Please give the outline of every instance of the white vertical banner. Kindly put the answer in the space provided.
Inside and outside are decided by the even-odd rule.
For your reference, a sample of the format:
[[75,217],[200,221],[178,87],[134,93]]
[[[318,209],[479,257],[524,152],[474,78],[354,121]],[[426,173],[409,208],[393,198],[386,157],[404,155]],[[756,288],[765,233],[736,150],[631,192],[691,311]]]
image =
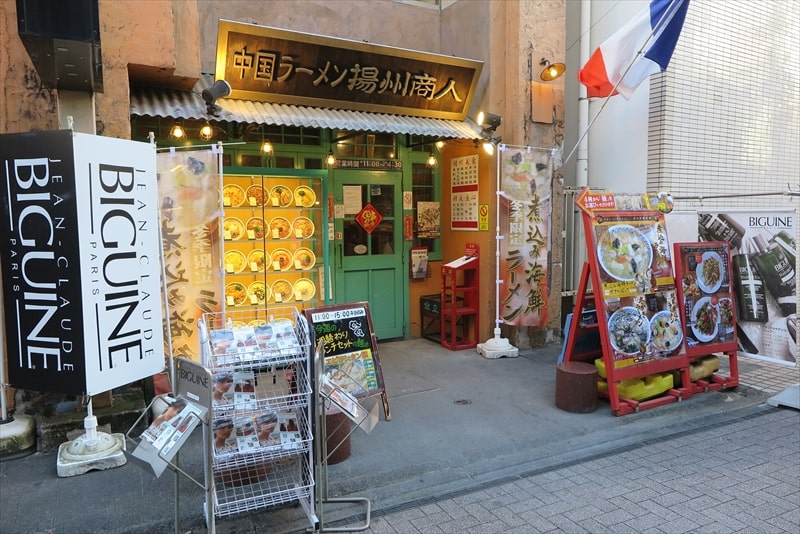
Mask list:
[[504,238],[499,240],[502,284],[500,294],[500,316],[505,324],[517,326],[541,326],[547,323],[548,281],[548,257],[551,245],[552,193],[553,164],[550,150],[525,147],[506,146],[498,152],[501,192],[499,221],[500,231]]

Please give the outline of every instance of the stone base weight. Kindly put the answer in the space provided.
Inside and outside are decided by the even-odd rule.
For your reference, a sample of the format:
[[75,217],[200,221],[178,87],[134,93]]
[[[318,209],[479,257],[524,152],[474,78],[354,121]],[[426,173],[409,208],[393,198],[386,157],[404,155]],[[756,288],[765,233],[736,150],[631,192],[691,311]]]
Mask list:
[[125,439],[123,433],[109,434],[101,432],[96,432],[96,436],[92,439],[85,433],[73,441],[62,443],[59,447],[57,461],[57,473],[59,477],[68,477],[83,474],[91,470],[104,470],[124,465],[127,460],[124,453],[125,449]]

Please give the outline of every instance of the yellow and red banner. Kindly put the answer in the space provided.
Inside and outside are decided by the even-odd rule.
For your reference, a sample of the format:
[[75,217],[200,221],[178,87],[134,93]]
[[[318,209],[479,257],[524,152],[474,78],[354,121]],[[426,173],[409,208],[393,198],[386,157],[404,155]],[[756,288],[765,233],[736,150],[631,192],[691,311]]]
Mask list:
[[224,298],[219,221],[222,208],[220,202],[221,180],[217,156],[211,150],[160,152],[157,160],[159,195],[161,211],[162,239],[165,263],[166,305],[165,339],[171,343],[173,357],[181,356],[200,361],[200,347],[196,323],[207,312],[219,312],[223,310]]

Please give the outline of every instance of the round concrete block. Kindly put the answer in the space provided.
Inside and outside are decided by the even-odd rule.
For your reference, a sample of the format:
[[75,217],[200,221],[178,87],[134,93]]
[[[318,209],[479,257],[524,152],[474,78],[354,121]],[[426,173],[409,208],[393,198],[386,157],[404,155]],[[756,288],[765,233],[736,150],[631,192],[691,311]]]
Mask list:
[[598,371],[594,365],[582,362],[561,362],[556,367],[556,407],[566,411],[576,413],[590,413],[597,409],[597,387]]

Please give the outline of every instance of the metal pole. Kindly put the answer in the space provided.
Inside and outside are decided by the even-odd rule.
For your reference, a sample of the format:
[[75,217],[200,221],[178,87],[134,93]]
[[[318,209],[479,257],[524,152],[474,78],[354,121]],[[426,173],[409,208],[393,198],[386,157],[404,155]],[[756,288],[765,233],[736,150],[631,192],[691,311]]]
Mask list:
[[[0,343],[0,424],[8,423],[12,421],[8,416],[7,399],[7,388],[5,372],[6,360],[5,347],[5,343]],[[4,306],[2,306],[3,299],[2,284],[0,284],[0,324],[5,329]],[[0,279],[2,279],[1,272],[0,273]]]

